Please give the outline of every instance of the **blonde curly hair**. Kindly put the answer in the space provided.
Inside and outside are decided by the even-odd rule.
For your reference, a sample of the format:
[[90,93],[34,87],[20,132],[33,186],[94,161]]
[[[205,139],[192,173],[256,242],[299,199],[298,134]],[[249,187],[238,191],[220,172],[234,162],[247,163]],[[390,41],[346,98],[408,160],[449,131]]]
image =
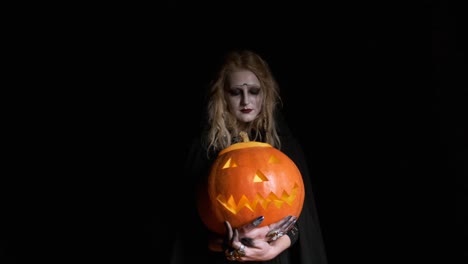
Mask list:
[[[231,145],[239,135],[241,131],[247,132],[252,140],[265,142],[275,147],[280,148],[281,143],[276,126],[275,115],[275,109],[281,102],[278,84],[273,76],[270,68],[266,61],[261,56],[254,52],[249,50],[236,50],[228,53],[225,57],[222,65],[216,75],[209,88],[208,101],[207,107],[209,128],[207,137],[208,145],[208,150],[219,151]],[[245,123],[239,122],[233,114],[229,111],[226,99],[226,93],[229,86],[229,76],[233,71],[248,70],[254,73],[259,80],[262,92],[262,108],[256,119],[249,123]]]

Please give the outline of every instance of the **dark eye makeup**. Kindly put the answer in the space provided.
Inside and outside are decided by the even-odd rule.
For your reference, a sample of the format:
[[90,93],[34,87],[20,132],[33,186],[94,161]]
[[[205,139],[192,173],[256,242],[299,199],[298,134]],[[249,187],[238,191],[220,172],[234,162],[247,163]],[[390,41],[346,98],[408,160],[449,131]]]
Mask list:
[[[235,96],[240,95],[243,93],[243,89],[235,87],[233,87],[229,89],[228,92],[231,96]],[[249,87],[248,92],[252,95],[258,95],[260,92],[260,87]]]

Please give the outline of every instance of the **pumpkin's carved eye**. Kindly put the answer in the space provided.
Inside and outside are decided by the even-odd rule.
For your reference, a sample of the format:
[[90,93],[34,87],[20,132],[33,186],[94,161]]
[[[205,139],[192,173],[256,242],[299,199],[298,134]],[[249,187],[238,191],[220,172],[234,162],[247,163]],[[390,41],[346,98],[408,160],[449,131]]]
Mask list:
[[268,161],[269,164],[278,164],[280,163],[280,159],[275,156],[276,155],[271,155]]
[[[268,181],[268,178],[259,170],[258,170],[255,175],[253,179],[253,182],[261,182]],[[224,169],[226,169],[238,167],[237,163],[236,163],[231,159],[233,158],[229,158],[222,167]],[[271,157],[270,158],[269,163],[278,163],[278,159],[273,156]]]
[[[259,170],[258,170],[255,175],[253,181],[254,182],[263,182],[268,181],[268,178]],[[271,164],[279,164],[280,162],[280,161],[275,155],[271,155],[269,159],[268,158],[268,163]]]
[[229,158],[226,162],[222,167],[224,169],[232,168],[237,167],[238,167],[237,163],[233,162],[232,159],[233,158]]

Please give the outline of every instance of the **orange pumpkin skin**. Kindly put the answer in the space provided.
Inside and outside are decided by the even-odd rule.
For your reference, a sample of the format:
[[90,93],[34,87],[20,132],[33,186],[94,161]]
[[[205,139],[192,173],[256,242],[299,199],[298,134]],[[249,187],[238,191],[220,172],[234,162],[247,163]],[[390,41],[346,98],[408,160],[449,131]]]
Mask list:
[[224,221],[228,220],[234,229],[251,222],[259,216],[264,216],[264,220],[260,226],[264,226],[278,221],[289,215],[299,217],[303,207],[305,191],[301,173],[295,164],[286,154],[266,143],[250,141],[248,142],[236,143],[221,151],[212,165],[206,186],[203,186],[198,196],[198,209],[202,220],[208,229],[219,234],[226,234]]

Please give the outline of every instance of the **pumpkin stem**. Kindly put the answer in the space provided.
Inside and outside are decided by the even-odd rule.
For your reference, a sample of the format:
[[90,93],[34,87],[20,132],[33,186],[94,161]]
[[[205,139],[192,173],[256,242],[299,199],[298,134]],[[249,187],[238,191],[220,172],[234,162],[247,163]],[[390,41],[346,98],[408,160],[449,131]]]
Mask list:
[[248,135],[245,131],[241,131],[239,134],[239,136],[242,138],[242,142],[248,142],[250,141]]

